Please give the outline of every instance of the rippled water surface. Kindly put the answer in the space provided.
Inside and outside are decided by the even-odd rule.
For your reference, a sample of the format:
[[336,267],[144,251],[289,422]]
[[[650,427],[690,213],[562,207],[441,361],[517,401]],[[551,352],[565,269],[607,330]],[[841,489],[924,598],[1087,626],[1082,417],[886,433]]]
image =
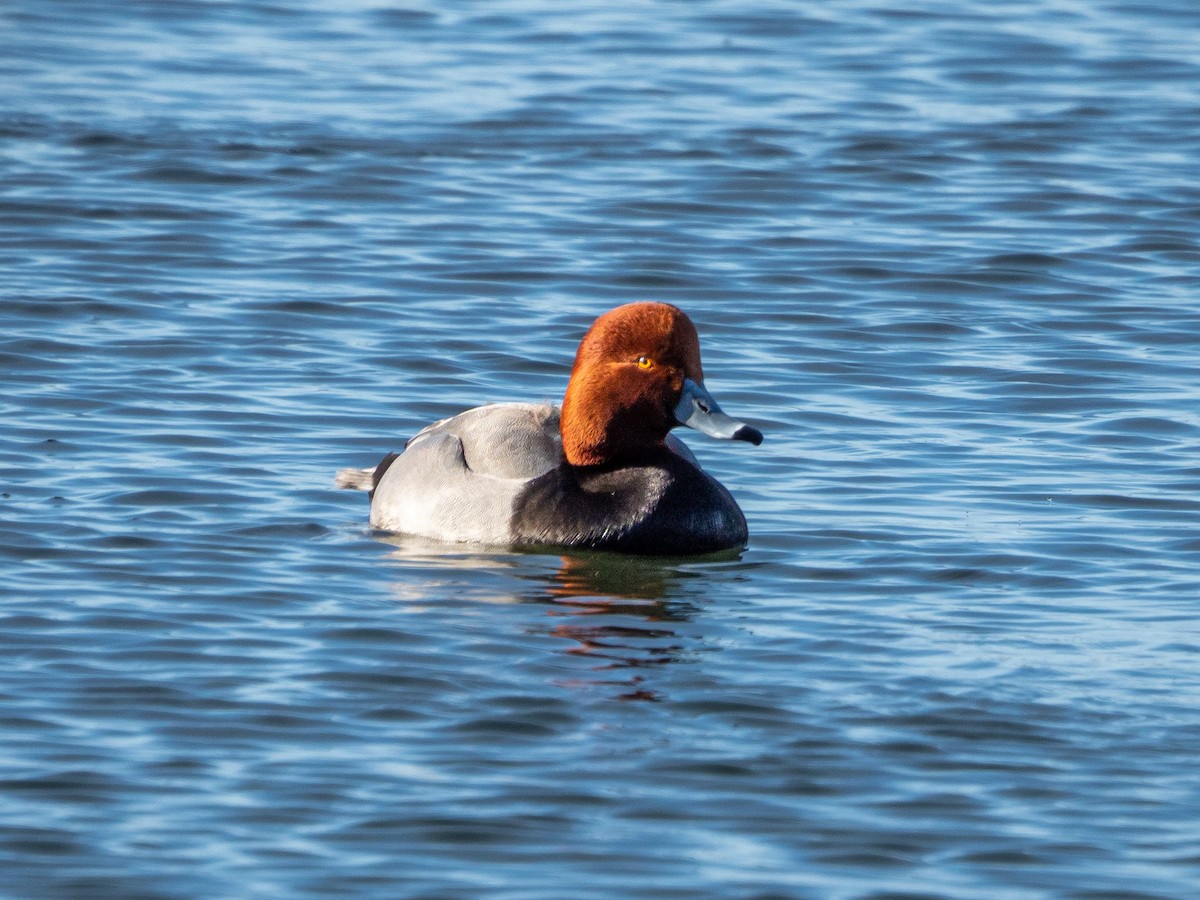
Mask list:
[[[319,897],[1194,898],[1200,882],[1200,6],[1173,1],[864,2],[371,3],[9,2],[0,8],[0,642],[0,894],[16,897]],[[432,547],[369,532],[364,496],[332,488],[337,467],[371,465],[424,423],[482,401],[559,398],[579,336],[597,313],[632,298],[682,305],[700,328],[710,389],[768,436],[761,448],[686,438],[745,508],[752,540],[742,555],[701,561]]]

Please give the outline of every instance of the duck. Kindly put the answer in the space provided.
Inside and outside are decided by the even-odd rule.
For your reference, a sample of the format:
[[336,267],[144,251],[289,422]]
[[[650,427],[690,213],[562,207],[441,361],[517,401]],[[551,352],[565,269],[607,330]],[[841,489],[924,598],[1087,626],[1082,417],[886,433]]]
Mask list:
[[731,493],[705,470],[672,429],[682,425],[715,438],[762,444],[761,431],[724,413],[705,386],[698,331],[680,308],[662,302],[633,302],[599,315],[581,339],[561,405],[507,401],[472,408],[423,428],[398,452],[388,453],[374,468],[348,468],[336,473],[337,486],[370,492],[370,524],[374,529],[446,542],[534,548],[574,548],[648,555],[697,555],[747,547],[748,522]]

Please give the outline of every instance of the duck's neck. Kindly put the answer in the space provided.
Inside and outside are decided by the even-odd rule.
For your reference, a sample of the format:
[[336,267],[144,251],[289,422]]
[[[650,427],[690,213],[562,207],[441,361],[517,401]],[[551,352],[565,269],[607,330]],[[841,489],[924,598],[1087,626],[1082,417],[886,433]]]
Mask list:
[[601,434],[597,439],[591,440],[577,432],[564,427],[562,433],[564,457],[572,468],[583,471],[602,471],[629,465],[652,463],[668,451],[663,441],[624,440],[610,433]]
[[658,421],[654,413],[646,408],[643,400],[608,396],[602,392],[586,390],[586,380],[573,377],[563,400],[560,423],[563,450],[566,461],[574,467],[609,467],[636,462],[655,455],[662,450],[669,425]]

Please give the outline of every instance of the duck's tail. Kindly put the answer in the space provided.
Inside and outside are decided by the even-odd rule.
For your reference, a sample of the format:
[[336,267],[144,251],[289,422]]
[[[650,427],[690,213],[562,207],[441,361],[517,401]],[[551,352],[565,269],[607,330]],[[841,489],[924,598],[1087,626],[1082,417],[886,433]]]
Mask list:
[[373,490],[375,467],[362,469],[356,468],[348,468],[340,470],[335,474],[335,485],[340,488],[368,491]]

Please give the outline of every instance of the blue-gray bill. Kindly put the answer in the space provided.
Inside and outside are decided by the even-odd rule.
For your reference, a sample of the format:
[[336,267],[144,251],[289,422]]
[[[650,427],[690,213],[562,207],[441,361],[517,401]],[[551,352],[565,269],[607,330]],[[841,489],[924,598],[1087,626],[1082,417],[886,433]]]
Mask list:
[[703,384],[688,378],[684,382],[681,398],[673,413],[679,423],[716,438],[746,441],[756,446],[762,443],[763,436],[760,431],[725,414]]

